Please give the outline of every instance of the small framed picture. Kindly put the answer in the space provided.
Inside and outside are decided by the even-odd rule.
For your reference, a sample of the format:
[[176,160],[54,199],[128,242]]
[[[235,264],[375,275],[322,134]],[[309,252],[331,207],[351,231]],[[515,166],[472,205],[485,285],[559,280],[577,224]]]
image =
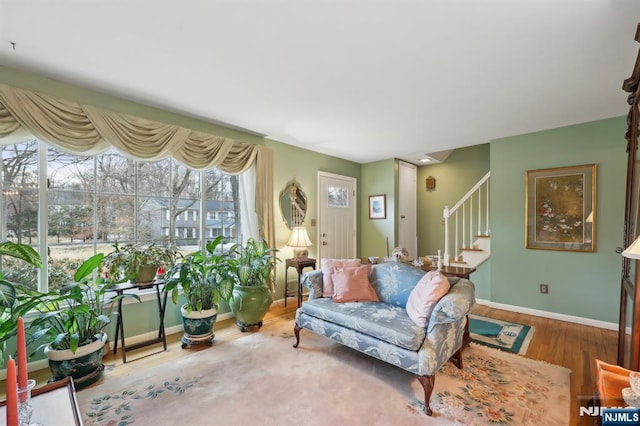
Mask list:
[[369,195],[369,219],[386,219],[386,194],[381,194],[377,195]]

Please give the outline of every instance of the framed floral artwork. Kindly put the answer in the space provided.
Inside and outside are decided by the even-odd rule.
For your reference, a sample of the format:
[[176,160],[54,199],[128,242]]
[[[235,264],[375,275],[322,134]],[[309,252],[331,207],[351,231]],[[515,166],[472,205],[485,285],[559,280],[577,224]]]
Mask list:
[[369,219],[386,219],[386,194],[381,194],[379,195],[369,195]]
[[526,171],[526,248],[531,249],[557,250],[587,252],[594,252],[596,245],[596,164]]

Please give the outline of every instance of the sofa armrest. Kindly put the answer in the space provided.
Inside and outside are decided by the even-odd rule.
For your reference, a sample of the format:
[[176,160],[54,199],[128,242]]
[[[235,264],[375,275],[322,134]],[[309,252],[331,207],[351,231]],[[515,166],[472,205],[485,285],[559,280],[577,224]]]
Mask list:
[[308,300],[312,300],[316,298],[323,298],[323,274],[321,269],[304,273],[301,279],[301,284],[309,289],[309,293]]
[[475,286],[470,280],[462,279],[450,279],[452,286],[448,293],[438,301],[431,315],[427,328],[427,333],[431,332],[435,326],[439,324],[455,322],[460,320],[466,316],[475,304]]

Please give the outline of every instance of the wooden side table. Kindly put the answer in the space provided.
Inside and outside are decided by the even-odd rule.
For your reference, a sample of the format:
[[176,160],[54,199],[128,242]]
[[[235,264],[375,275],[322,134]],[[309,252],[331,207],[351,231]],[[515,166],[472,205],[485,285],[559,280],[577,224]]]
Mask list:
[[316,266],[316,260],[309,258],[291,258],[285,260],[285,307],[287,306],[288,288],[288,269],[291,267],[295,268],[297,272],[297,290],[298,308],[302,305],[302,291],[301,278],[304,268],[311,267],[315,270]]
[[[33,414],[31,420],[32,424],[60,425],[71,426],[69,425],[82,426],[83,424],[77,402],[75,389],[72,378],[68,376],[65,378],[32,390],[30,404],[33,408]],[[6,399],[0,402],[0,419],[6,419]]]

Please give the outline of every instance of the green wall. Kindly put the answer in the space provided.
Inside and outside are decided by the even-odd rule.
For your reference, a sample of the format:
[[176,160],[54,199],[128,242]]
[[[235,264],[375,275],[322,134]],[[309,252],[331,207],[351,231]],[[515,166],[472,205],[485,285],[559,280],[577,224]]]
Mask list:
[[[386,242],[388,237],[390,252],[395,247],[396,229],[395,225],[396,209],[395,203],[397,167],[397,161],[390,159],[363,164],[362,171],[360,198],[361,212],[359,216],[360,228],[361,257],[377,256],[383,258],[386,254]],[[368,208],[370,195],[379,195],[386,194],[386,219],[369,219],[369,213]]]
[[[604,321],[617,323],[620,280],[622,259],[615,249],[622,244],[626,173],[626,143],[625,139],[626,123],[624,117],[609,119],[496,140],[490,142],[491,186],[490,203],[491,251],[491,278],[490,300],[494,302]],[[587,164],[597,163],[597,196],[596,253],[587,253],[525,249],[525,176],[527,170]],[[549,294],[540,294],[539,283],[549,284]]]
[[[418,168],[417,177],[417,209],[419,244],[419,253],[424,254],[436,254],[438,250],[444,251],[444,233],[443,210],[445,206],[453,207],[490,169],[490,144],[483,144],[454,150],[444,163],[422,166]],[[426,179],[429,175],[436,179],[436,190],[426,190]]]
[[[274,199],[276,235],[276,245],[279,250],[278,256],[283,262],[279,263],[276,273],[278,283],[275,296],[276,300],[284,297],[284,259],[293,257],[293,249],[285,246],[291,234],[281,217],[278,200],[280,192],[289,181],[296,180],[308,198],[308,210],[305,218],[304,225],[313,244],[309,249],[309,256],[317,259],[318,231],[317,226],[311,226],[312,219],[318,219],[318,181],[317,176],[319,171],[337,174],[356,178],[359,186],[361,184],[361,168],[360,164],[270,140],[265,140],[266,145],[274,150]],[[293,282],[297,276],[295,270],[288,270],[289,290],[294,290],[297,284]],[[359,236],[361,231],[358,223],[357,231]],[[359,205],[356,213],[359,216]],[[356,190],[360,192],[360,187]]]

